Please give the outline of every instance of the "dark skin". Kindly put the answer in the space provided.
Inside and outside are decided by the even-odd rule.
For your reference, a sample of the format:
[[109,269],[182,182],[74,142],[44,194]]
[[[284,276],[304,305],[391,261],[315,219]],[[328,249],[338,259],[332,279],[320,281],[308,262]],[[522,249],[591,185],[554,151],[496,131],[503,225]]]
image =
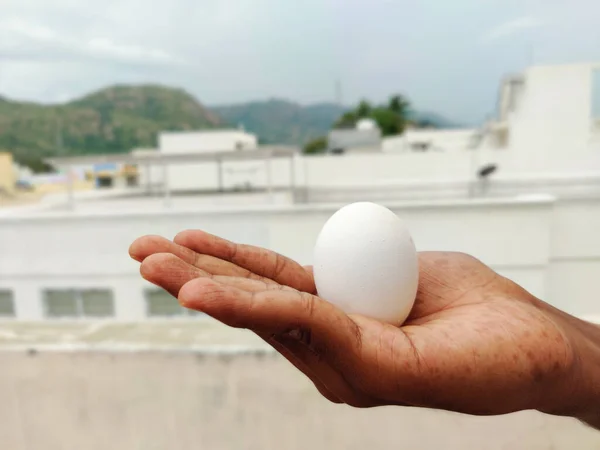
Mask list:
[[193,230],[179,233],[173,241],[157,236],[145,236],[135,241],[130,248],[130,256],[141,263],[141,273],[144,278],[170,292],[185,307],[203,312],[232,327],[249,329],[266,341],[309,378],[322,395],[331,401],[362,408],[390,405],[426,407],[476,415],[496,415],[534,409],[550,414],[574,417],[596,427],[600,426],[597,408],[600,389],[600,332],[598,327],[575,318],[546,304],[471,256],[462,253],[430,252],[419,253],[420,277],[417,299],[411,314],[403,326],[398,327],[357,315],[348,315],[317,296],[312,269],[266,249],[233,243],[201,231]]

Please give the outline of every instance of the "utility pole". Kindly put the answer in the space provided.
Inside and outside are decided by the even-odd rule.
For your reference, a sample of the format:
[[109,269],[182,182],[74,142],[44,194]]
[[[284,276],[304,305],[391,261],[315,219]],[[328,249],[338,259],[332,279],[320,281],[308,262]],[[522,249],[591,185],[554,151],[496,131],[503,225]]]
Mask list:
[[343,105],[343,101],[342,84],[340,79],[337,79],[335,85],[335,102],[337,105],[341,107]]
[[[66,166],[66,175],[67,179],[66,181],[68,202],[67,203],[67,208],[72,210],[74,207],[74,190],[72,172],[72,168],[70,162]],[[58,157],[62,157],[66,156],[64,146],[63,135],[62,122],[61,118],[57,115],[56,134],[56,152]]]

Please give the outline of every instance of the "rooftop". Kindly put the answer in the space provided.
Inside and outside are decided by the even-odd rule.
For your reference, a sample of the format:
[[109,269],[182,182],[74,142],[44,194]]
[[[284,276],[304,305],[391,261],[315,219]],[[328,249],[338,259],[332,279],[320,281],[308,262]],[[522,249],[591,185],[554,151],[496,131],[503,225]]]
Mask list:
[[[400,199],[386,198],[382,200],[371,199],[368,187],[363,187],[366,197],[357,196],[356,189],[360,191],[361,187],[355,188],[351,197],[344,194],[349,187],[341,185],[337,189],[328,187],[324,188],[326,193],[334,194],[339,191],[342,195],[332,195],[330,200],[319,201],[308,203],[299,203],[294,200],[294,193],[284,190],[280,190],[270,193],[260,192],[218,193],[179,193],[166,198],[160,195],[147,195],[141,191],[135,193],[130,190],[94,191],[77,193],[73,208],[69,208],[67,193],[55,194],[45,197],[41,202],[14,207],[0,208],[0,220],[23,219],[102,217],[124,217],[190,214],[201,213],[207,215],[226,214],[289,213],[308,213],[321,211],[332,212],[353,201],[382,201],[387,207],[408,210],[428,208],[448,208],[468,206],[473,208],[497,205],[532,205],[552,203],[555,199],[553,195],[538,194],[495,197],[469,198],[465,197]],[[319,195],[319,190],[315,188],[315,195]]]
[[150,321],[134,323],[110,322],[28,322],[0,322],[0,351],[25,351],[29,350],[62,351],[80,351],[85,350],[108,351],[185,351],[205,353],[240,353],[268,351],[272,348],[251,332],[228,327],[212,319],[199,319]]
[[130,153],[95,155],[89,155],[62,157],[47,158],[46,162],[54,167],[63,167],[71,165],[78,165],[106,163],[143,164],[166,164],[200,162],[212,162],[221,160],[234,161],[239,161],[258,160],[272,158],[292,157],[299,151],[296,147],[282,146],[265,146],[258,149],[236,151],[226,150],[210,152],[186,153],[166,153],[151,151],[138,151]]

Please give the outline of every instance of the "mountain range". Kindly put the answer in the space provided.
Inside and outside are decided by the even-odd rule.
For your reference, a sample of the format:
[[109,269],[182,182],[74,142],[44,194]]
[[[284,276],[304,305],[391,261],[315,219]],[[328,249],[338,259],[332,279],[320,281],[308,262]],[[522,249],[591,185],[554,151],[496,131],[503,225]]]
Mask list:
[[[132,86],[118,85],[103,89],[64,104],[46,105],[29,102],[18,102],[0,96],[0,149],[11,151],[16,160],[37,169],[42,169],[41,159],[45,157],[61,155],[126,152],[133,148],[156,146],[156,138],[159,131],[204,129],[227,127],[241,127],[257,135],[261,143],[301,145],[314,138],[325,135],[334,123],[346,109],[336,104],[323,103],[304,106],[288,100],[276,99],[221,106],[205,106],[183,89],[154,85]],[[413,118],[435,127],[449,128],[457,126],[437,115],[428,113],[416,113]]]

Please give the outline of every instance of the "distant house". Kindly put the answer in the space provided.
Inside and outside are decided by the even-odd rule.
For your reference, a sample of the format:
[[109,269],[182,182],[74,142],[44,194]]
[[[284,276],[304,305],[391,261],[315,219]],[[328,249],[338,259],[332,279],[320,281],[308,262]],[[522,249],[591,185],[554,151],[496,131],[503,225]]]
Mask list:
[[245,132],[241,130],[231,129],[218,129],[216,130],[186,131],[180,132],[164,132],[160,133],[158,139],[160,152],[169,154],[194,153],[211,153],[233,151],[252,150],[256,150],[258,146],[258,140],[256,136]]
[[328,136],[328,151],[332,153],[356,153],[377,152],[381,152],[382,136],[381,131],[375,122],[369,119],[363,119],[357,123],[356,127],[351,129],[337,129],[331,130]]
[[438,152],[459,151],[459,152],[473,147],[476,143],[477,129],[409,129],[402,135],[387,137],[383,139],[382,146],[383,151],[391,153],[398,152],[423,152],[434,151]]

